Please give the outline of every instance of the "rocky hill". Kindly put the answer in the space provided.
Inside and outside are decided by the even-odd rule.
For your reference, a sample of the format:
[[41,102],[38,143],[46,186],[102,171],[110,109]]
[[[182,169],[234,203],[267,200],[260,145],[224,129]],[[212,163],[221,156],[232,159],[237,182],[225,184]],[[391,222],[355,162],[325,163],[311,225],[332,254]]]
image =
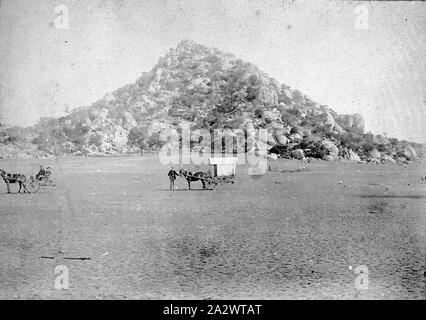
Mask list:
[[[209,130],[220,128],[240,129],[245,132],[258,128],[268,129],[267,145],[270,153],[286,157],[298,158],[313,157],[328,160],[346,159],[355,161],[392,162],[413,161],[421,156],[422,145],[364,132],[364,121],[361,115],[340,115],[327,106],[318,104],[299,91],[279,83],[252,64],[243,61],[230,54],[185,40],[162,57],[150,72],[144,72],[137,81],[106,95],[89,107],[82,107],[61,118],[43,118],[34,126],[27,128],[12,127],[2,131],[0,135],[0,157],[15,155],[23,157],[76,154],[81,155],[97,155],[133,152],[141,149],[157,149],[161,147],[160,134],[164,129],[177,126],[180,121],[189,121],[193,132],[202,128]],[[197,137],[191,140],[192,148],[203,147]],[[238,145],[239,137],[234,137],[237,150],[246,150],[247,145]]]

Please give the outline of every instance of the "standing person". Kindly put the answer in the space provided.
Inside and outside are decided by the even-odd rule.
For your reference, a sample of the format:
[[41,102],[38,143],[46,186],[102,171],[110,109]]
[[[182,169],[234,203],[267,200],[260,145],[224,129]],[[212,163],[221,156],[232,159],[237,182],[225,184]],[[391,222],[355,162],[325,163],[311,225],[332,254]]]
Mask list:
[[175,190],[174,181],[175,181],[177,176],[179,175],[173,168],[172,166],[171,169],[168,173],[168,176],[170,180],[170,190],[173,191]]

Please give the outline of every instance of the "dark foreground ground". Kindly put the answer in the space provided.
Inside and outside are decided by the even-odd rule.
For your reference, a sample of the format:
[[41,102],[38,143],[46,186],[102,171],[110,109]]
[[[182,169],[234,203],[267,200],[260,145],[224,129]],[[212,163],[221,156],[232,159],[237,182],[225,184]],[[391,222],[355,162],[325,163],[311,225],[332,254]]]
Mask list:
[[[299,166],[299,162],[282,160],[270,162],[272,171],[256,179],[247,176],[247,167],[237,167],[238,183],[216,191],[186,190],[186,181],[178,177],[178,192],[168,192],[167,167],[160,165],[157,155],[143,157],[101,158],[65,158],[44,160],[43,164],[53,166],[56,187],[49,187],[35,194],[6,194],[6,184],[0,184],[0,298],[11,299],[32,298],[75,299],[159,299],[168,298],[191,299],[217,298],[304,299],[425,299],[425,269],[426,183],[419,179],[426,174],[425,166],[413,164],[406,167],[394,165],[381,166],[318,162],[310,163],[303,172],[294,172]],[[2,160],[0,168],[34,175],[42,160]],[[55,269],[60,264],[69,269],[69,290],[55,290]],[[355,268],[361,265],[368,267],[368,290],[357,290]],[[64,258],[91,258],[86,260],[72,260]],[[201,188],[199,181],[194,187]]]

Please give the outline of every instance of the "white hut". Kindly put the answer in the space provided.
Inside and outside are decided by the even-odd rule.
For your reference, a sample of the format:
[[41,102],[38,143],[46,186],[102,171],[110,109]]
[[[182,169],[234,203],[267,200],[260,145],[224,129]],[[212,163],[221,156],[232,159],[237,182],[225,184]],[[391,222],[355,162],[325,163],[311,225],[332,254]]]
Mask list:
[[218,157],[216,158],[210,158],[209,161],[209,165],[213,166],[214,167],[214,171],[213,175],[221,177],[222,176],[234,176],[236,171],[236,166],[238,159],[237,157]]

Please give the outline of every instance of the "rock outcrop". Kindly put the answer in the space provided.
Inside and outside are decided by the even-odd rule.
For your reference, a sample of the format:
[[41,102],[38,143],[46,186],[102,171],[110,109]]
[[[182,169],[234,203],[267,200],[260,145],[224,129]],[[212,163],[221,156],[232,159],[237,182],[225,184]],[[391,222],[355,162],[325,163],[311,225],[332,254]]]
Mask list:
[[353,151],[354,150],[349,149],[348,154],[348,160],[351,161],[356,162],[360,162],[361,160],[358,154]]
[[322,152],[323,156],[329,156],[327,158],[328,160],[330,156],[334,161],[338,159],[339,150],[335,144],[333,142],[325,140],[326,141],[322,141],[320,145],[320,151]]
[[386,154],[382,154],[381,158],[381,162],[384,163],[389,163],[396,164],[396,160],[391,156]]
[[297,149],[292,151],[291,152],[290,154],[292,158],[296,159],[301,160],[305,159],[304,151],[301,149]]
[[[18,149],[0,149],[0,156],[4,157],[10,154],[26,157],[35,153],[23,151],[31,144],[39,152],[69,154],[110,154],[130,152],[143,148],[158,150],[164,142],[161,138],[168,129],[178,130],[180,122],[187,122],[193,130],[236,129],[243,133],[236,133],[231,137],[237,144],[236,148],[239,152],[260,150],[263,146],[269,150],[273,148],[282,156],[300,158],[304,155],[329,160],[348,159],[353,162],[368,159],[381,160],[380,156],[365,153],[373,147],[404,161],[412,161],[419,157],[413,144],[403,143],[381,136],[364,133],[364,121],[360,114],[339,115],[326,105],[320,105],[298,90],[279,83],[254,65],[243,61],[233,55],[189,41],[185,40],[167,52],[149,72],[144,72],[136,81],[107,94],[89,107],[79,108],[64,117],[41,119],[37,125],[28,128],[14,129],[0,138],[0,142]],[[191,147],[197,149],[208,148],[206,140],[198,139],[196,131],[191,137]],[[257,141],[257,129],[267,129],[267,137]],[[358,154],[347,152],[344,148],[357,150]]]
[[415,160],[417,158],[417,154],[416,150],[412,147],[410,146],[406,146],[401,152],[402,155],[408,160]]
[[368,160],[373,161],[380,161],[381,159],[381,153],[376,149],[371,150],[368,154]]
[[356,113],[352,115],[345,114],[341,115],[336,115],[335,120],[343,130],[349,131],[352,132],[363,133],[365,128],[365,122],[361,114]]

